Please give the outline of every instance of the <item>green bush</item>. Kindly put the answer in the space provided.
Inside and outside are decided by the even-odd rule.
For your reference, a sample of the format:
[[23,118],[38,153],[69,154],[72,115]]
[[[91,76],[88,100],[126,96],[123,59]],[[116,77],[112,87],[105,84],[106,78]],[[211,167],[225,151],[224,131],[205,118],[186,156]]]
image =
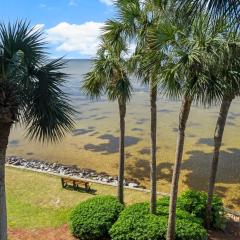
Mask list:
[[[206,215],[207,195],[207,193],[199,191],[191,190],[189,190],[185,192],[178,198],[178,207],[190,213],[195,215],[195,216],[204,220]],[[223,203],[221,199],[216,194],[213,198],[211,220],[211,226],[217,228],[221,229],[224,228],[225,220]]]
[[176,235],[175,240],[206,240],[208,239],[207,232],[202,225],[195,222],[191,222],[191,220],[185,219],[177,219],[176,222]]
[[110,235],[113,240],[143,240],[148,239],[146,240],[164,239],[165,231],[167,224],[167,219],[163,218],[159,221],[159,217],[149,214],[149,203],[139,203],[130,206],[121,212],[119,219],[115,223],[110,230]]
[[117,219],[120,213],[124,209],[123,205],[118,202],[117,199],[111,196],[102,196],[100,197],[96,197],[81,203],[72,211],[70,218],[70,227],[72,232],[74,236],[82,240],[96,240],[103,239],[108,237],[108,232],[111,227]]
[[[182,209],[179,207],[177,207],[176,212],[177,219],[186,219],[192,222],[194,222],[203,225],[203,220],[200,218],[196,217],[193,213],[187,212],[188,211]],[[168,217],[169,215],[169,197],[166,197],[159,199],[157,203],[157,215],[160,215]]]
[[[166,236],[167,229],[168,215],[168,206],[164,205],[165,200],[167,199],[163,199],[158,202],[157,207],[157,215],[153,215],[149,214],[149,204],[145,203],[135,204],[129,207],[122,211],[119,218],[110,230],[110,235],[113,240],[165,240]],[[205,230],[200,223],[201,221],[192,215],[180,209],[177,210],[176,233],[176,240],[203,240],[207,239],[207,234]]]

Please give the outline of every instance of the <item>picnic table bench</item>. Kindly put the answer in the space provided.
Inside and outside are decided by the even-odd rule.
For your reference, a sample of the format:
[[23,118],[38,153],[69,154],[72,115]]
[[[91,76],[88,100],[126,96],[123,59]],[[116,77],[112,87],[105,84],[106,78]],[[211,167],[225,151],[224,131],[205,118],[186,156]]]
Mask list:
[[61,179],[62,187],[65,188],[69,186],[71,186],[75,189],[77,189],[81,186],[82,186],[86,189],[85,190],[89,191],[90,189],[90,182],[86,180],[75,179],[67,177],[62,177]]

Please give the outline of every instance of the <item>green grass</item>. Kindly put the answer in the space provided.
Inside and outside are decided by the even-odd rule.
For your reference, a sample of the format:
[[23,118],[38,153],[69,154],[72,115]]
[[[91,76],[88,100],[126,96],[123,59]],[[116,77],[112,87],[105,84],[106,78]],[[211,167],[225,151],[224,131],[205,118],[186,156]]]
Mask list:
[[[57,227],[68,222],[68,216],[73,207],[80,202],[95,196],[95,195],[84,192],[79,192],[62,189],[61,185],[60,178],[18,169],[7,167],[6,172],[7,198],[8,218],[9,228],[15,228],[36,229],[48,227]],[[141,202],[148,200],[150,194],[131,190],[125,190],[125,198],[126,204]],[[90,187],[95,190],[97,195],[115,195],[117,189],[114,187],[98,184],[94,184]]]

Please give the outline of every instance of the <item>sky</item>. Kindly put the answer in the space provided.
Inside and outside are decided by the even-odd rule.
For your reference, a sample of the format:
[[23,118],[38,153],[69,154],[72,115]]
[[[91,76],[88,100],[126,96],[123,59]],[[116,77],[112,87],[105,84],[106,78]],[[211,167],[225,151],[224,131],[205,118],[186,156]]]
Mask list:
[[12,22],[23,19],[29,21],[32,25],[43,29],[46,38],[48,42],[49,52],[51,54],[51,58],[55,58],[63,56],[66,58],[73,58],[88,59],[94,57],[99,43],[99,37],[104,21],[110,18],[114,15],[113,0],[1,0],[1,14],[0,21],[7,22]]

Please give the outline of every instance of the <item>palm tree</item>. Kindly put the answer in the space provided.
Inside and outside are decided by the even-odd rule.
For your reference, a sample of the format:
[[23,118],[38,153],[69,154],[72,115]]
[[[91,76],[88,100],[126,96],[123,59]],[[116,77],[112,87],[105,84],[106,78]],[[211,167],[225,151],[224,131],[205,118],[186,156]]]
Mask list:
[[[107,21],[105,29],[107,29],[105,36],[112,45],[120,36],[127,42],[135,42],[137,46],[133,59],[135,69],[133,71],[134,73],[144,79],[144,83],[149,85],[150,102],[151,110],[151,156],[150,171],[151,185],[150,208],[150,212],[154,214],[156,213],[157,185],[156,187],[157,179],[156,157],[157,123],[157,103],[156,105],[157,97],[156,72],[152,71],[144,72],[142,68],[145,65],[146,53],[150,54],[153,52],[150,48],[147,39],[148,31],[154,24],[159,17],[164,7],[163,3],[158,2],[151,0],[144,1],[134,0],[117,0],[115,4],[117,11],[117,20],[111,20]],[[158,9],[155,12],[154,9]]]
[[0,22],[0,137],[0,231],[0,240],[7,240],[7,218],[5,188],[5,161],[6,153],[10,131],[12,126],[18,121],[26,125],[27,131],[27,135],[30,140],[36,139],[43,142],[47,140],[54,142],[59,140],[63,137],[65,133],[73,129],[73,124],[72,115],[74,111],[68,102],[68,98],[61,89],[67,75],[60,71],[65,65],[61,59],[57,59],[52,61],[47,61],[47,55],[45,50],[42,31],[35,28],[31,28],[29,24],[25,22],[19,21],[12,25],[11,24],[5,25]]
[[230,40],[226,39],[226,49],[223,53],[221,61],[217,61],[217,66],[218,71],[215,71],[220,79],[223,80],[223,83],[226,87],[222,99],[219,113],[215,129],[214,140],[214,149],[210,177],[209,181],[208,196],[206,212],[206,225],[208,229],[210,226],[210,220],[212,204],[214,190],[216,179],[218,165],[220,152],[225,125],[227,118],[228,113],[232,102],[235,97],[240,94],[240,75],[239,66],[240,60],[239,35],[234,36],[233,40],[230,33]]
[[[205,17],[201,17],[200,19],[196,20],[192,26],[186,27],[178,20],[170,19],[172,21],[160,22],[157,28],[151,32],[150,41],[153,48],[157,50],[167,45],[166,52],[169,57],[165,62],[159,82],[160,86],[164,91],[171,96],[182,95],[182,103],[179,116],[178,136],[175,161],[173,173],[170,197],[169,215],[167,240],[173,240],[175,233],[176,209],[178,190],[178,186],[181,168],[182,157],[184,148],[185,132],[187,122],[193,100],[206,104],[210,104],[221,97],[221,84],[212,77],[210,68],[213,59],[217,58],[216,52],[221,51],[221,35],[223,32],[223,28],[216,28],[208,24],[210,20]],[[151,65],[157,64],[153,62]]]
[[119,163],[118,186],[118,198],[121,203],[124,203],[124,176],[125,154],[125,125],[126,107],[126,103],[130,100],[132,88],[129,80],[127,74],[127,61],[121,56],[128,51],[125,44],[122,40],[118,39],[118,43],[113,46],[104,39],[98,51],[97,56],[93,64],[93,68],[90,72],[86,74],[84,82],[82,88],[85,93],[92,98],[97,98],[106,93],[110,101],[114,101],[117,100],[118,102],[120,121],[120,127],[119,150]]
[[239,27],[240,7],[240,0],[229,1],[225,0],[183,0],[179,1],[178,0],[174,1],[173,2],[179,6],[180,10],[187,9],[189,11],[185,11],[185,15],[189,16],[192,18],[194,18],[200,13],[204,10],[208,12],[212,19],[216,20],[216,19],[220,17],[220,18],[224,16],[230,19],[233,23],[238,25]]

